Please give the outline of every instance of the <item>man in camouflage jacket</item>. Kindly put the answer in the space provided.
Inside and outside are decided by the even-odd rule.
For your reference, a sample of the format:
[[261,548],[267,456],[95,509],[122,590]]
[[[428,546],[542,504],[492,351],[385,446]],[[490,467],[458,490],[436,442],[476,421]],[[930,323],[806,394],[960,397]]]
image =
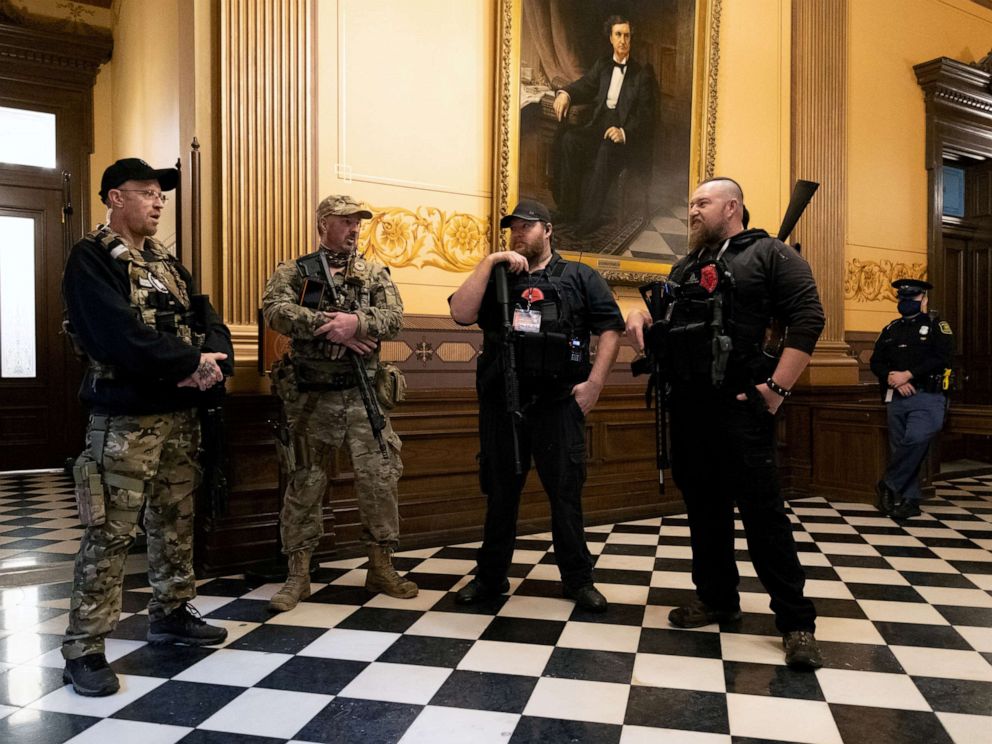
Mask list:
[[[334,451],[347,446],[354,472],[354,486],[362,527],[362,537],[370,556],[365,588],[400,598],[416,597],[418,586],[395,573],[390,557],[399,540],[397,484],[402,473],[401,442],[387,419],[381,435],[387,446],[385,458],[378,445],[358,387],[357,370],[361,369],[371,382],[379,370],[378,344],[399,334],[403,316],[403,303],[386,267],[355,254],[361,220],[373,216],[350,196],[336,195],[323,199],[315,214],[321,243],[316,253],[279,265],[268,281],[263,298],[263,314],[269,327],[291,339],[290,354],[273,368],[273,387],[283,402],[287,428],[279,453],[289,479],[280,516],[282,550],[288,555],[289,575],[286,584],[271,600],[270,609],[285,612],[310,595],[309,573],[310,559],[323,534],[322,506],[328,483],[327,469]],[[325,269],[332,275],[333,293],[325,287]],[[348,356],[357,354],[363,363],[357,366]],[[332,304],[331,294],[337,295],[337,305]]]

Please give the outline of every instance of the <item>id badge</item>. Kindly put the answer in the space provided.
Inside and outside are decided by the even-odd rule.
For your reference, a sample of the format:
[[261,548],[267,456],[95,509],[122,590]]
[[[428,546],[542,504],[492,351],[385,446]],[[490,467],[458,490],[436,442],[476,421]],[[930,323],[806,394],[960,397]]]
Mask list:
[[539,332],[541,324],[541,314],[540,310],[534,309],[525,309],[517,307],[514,312],[512,327],[514,331],[521,332]]
[[890,403],[893,399],[893,393],[894,393],[893,389],[889,388],[890,389],[887,389],[884,401],[886,403]]

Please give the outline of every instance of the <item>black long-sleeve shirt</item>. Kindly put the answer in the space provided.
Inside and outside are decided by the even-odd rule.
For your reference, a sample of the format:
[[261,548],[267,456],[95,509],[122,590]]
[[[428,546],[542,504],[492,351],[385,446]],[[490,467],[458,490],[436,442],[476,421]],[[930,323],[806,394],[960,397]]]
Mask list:
[[884,390],[887,386],[888,373],[894,371],[909,371],[912,375],[912,383],[917,387],[927,382],[931,376],[942,373],[944,369],[952,366],[954,347],[953,335],[949,323],[940,320],[936,313],[919,313],[911,317],[902,317],[890,323],[882,332],[876,341],[870,362],[870,366]]
[[[176,384],[195,372],[202,352],[224,352],[229,357],[218,363],[226,377],[233,373],[233,350],[230,333],[214,309],[207,304],[205,339],[202,347],[191,346],[174,334],[160,331],[142,322],[130,303],[131,286],[127,261],[113,258],[106,248],[88,237],[79,241],[72,249],[63,275],[63,292],[69,320],[80,344],[91,359],[114,368],[114,379],[96,379],[88,369],[80,389],[80,399],[94,408],[117,414],[146,414],[188,409],[200,404],[204,395],[195,388],[179,388]],[[195,292],[192,277],[179,262],[172,260],[191,295]]]

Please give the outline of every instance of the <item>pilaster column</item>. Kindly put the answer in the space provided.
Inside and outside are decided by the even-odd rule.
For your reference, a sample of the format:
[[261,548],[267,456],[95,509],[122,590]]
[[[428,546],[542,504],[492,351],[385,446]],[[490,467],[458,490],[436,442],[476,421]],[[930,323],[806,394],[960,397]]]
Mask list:
[[847,202],[846,119],[848,0],[792,0],[792,119],[791,164],[792,178],[820,182],[820,187],[794,233],[793,242],[801,243],[803,254],[813,271],[827,320],[804,380],[812,385],[855,384],[858,380],[858,367],[844,340],[844,298],[843,289]]

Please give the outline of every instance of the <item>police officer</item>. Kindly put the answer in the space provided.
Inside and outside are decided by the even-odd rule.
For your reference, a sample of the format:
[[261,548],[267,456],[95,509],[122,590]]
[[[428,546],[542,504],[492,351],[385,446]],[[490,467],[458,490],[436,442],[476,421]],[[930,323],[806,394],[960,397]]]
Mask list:
[[233,372],[233,354],[229,331],[203,295],[196,295],[190,274],[154,237],[169,192],[177,186],[177,169],[154,169],[142,160],[128,157],[109,166],[102,175],[100,197],[108,209],[108,219],[72,248],[63,277],[68,333],[89,360],[79,396],[90,408],[86,448],[74,468],[81,515],[87,526],[77,552],[68,626],[61,650],[66,662],[63,678],[82,696],[112,695],[120,686],[104,655],[104,640],[119,622],[124,565],[143,507],[151,590],[147,637],[150,642],[213,645],[225,641],[227,630],[206,624],[188,603],[196,596],[193,568],[193,495],[201,472],[195,460],[200,440],[196,408],[209,390]]
[[[593,561],[584,539],[581,493],[585,478],[585,418],[597,402],[617,353],[623,321],[608,285],[596,271],[582,263],[567,261],[551,249],[552,224],[546,206],[526,199],[500,221],[500,228],[510,228],[512,250],[488,254],[449,299],[451,317],[461,325],[477,323],[484,333],[483,351],[478,361],[477,380],[480,414],[480,482],[487,501],[483,543],[477,554],[477,575],[457,593],[457,602],[470,605],[509,591],[507,576],[514,548],[520,496],[532,459],[551,503],[554,555],[562,576],[563,594],[585,610],[605,612],[608,603],[592,582]],[[503,309],[498,302],[494,268],[503,266],[514,276],[508,281],[517,376],[508,381],[519,386],[519,411],[508,413],[506,334],[502,333]],[[595,362],[590,361],[589,344],[591,333],[600,336]]]
[[929,282],[907,278],[894,281],[891,286],[896,289],[900,318],[887,325],[876,341],[870,363],[873,373],[878,377],[887,412],[890,458],[883,477],[877,485],[877,508],[898,521],[921,515],[919,504],[922,497],[918,474],[932,439],[942,429],[947,403],[945,392],[954,349],[952,330],[946,321],[941,321],[936,312],[928,312],[927,291],[933,288]]
[[[349,195],[331,195],[319,203],[315,216],[320,243],[317,252],[279,265],[267,283],[263,299],[263,314],[270,328],[291,338],[290,357],[274,371],[275,390],[282,400],[288,425],[284,458],[289,478],[280,518],[282,550],[288,555],[289,575],[284,587],[270,600],[270,610],[288,611],[310,595],[309,570],[311,555],[323,535],[322,503],[328,484],[327,468],[334,450],[347,446],[354,470],[354,486],[362,527],[362,539],[370,555],[365,588],[399,598],[413,598],[419,591],[415,583],[398,575],[390,559],[399,542],[398,481],[401,475],[400,440],[387,419],[380,435],[388,445],[385,460],[375,437],[349,354],[359,354],[367,380],[379,374],[378,343],[400,334],[404,307],[387,267],[357,255],[356,250],[361,221],[373,215]],[[338,302],[335,306],[326,287],[324,265],[331,276]]]
[[[669,613],[670,624],[687,629],[741,618],[734,545],[734,503],[738,506],[752,563],[770,598],[778,630],[782,633],[787,663],[794,668],[818,668],[823,662],[814,636],[816,609],[803,592],[805,580],[780,492],[775,460],[775,414],[807,364],[824,324],[824,316],[810,268],[795,250],[758,229],[744,230],[743,196],[738,183],[725,177],[704,181],[693,194],[689,203],[691,253],[672,268],[668,287],[674,301],[654,338],[662,345],[654,351],[665,355],[670,394],[673,477],[686,500],[693,558],[692,575],[698,599]],[[779,359],[762,354],[762,342],[771,318],[789,327]],[[641,349],[652,319],[639,309],[628,316],[627,331]]]

